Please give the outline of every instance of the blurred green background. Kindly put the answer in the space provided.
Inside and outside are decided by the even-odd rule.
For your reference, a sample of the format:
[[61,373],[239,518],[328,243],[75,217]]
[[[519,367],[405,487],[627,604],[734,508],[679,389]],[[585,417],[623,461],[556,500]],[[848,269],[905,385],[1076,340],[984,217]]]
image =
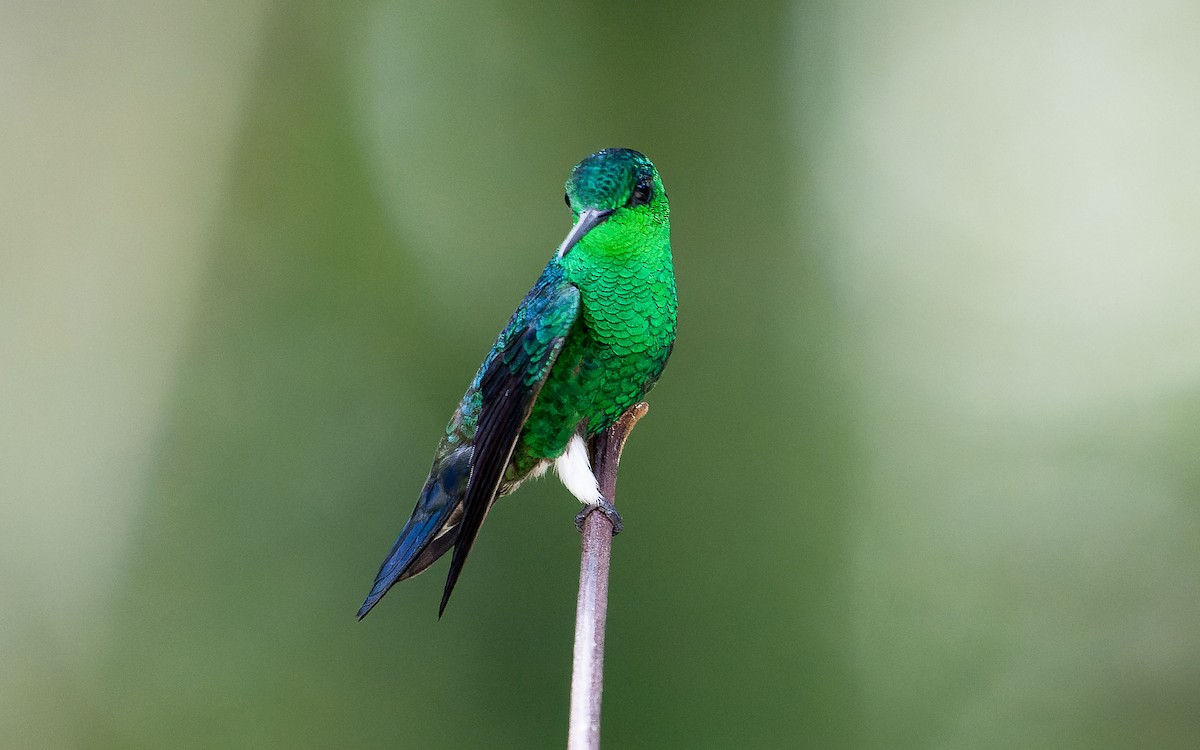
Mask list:
[[1200,6],[1190,2],[1100,3],[863,2],[603,4],[364,2],[218,3],[2,3],[0,12],[0,666],[0,746],[7,748],[559,747],[565,740],[578,544],[575,501],[553,480],[526,487],[492,513],[445,618],[434,615],[446,564],[394,590],[364,623],[352,617],[419,490],[444,423],[493,338],[570,225],[560,187],[574,162],[603,146],[633,146],[657,161],[671,195],[682,326],[674,357],[624,457],[620,498],[627,531],[615,541],[603,734],[607,748],[1200,748],[1200,280]]

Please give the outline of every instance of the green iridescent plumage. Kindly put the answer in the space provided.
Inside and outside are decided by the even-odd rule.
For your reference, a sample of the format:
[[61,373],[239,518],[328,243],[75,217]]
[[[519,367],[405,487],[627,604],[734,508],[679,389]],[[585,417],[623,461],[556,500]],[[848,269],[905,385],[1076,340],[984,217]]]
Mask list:
[[568,450],[574,438],[586,441],[605,429],[647,393],[663,371],[675,339],[677,305],[669,237],[669,205],[662,182],[648,158],[628,149],[605,149],[579,162],[566,184],[566,197],[575,217],[575,225],[498,338],[461,401],[435,453],[434,464],[417,505],[383,565],[358,617],[362,617],[393,584],[425,569],[453,546],[454,552],[442,602],[443,610],[481,525],[494,501],[555,461],[565,482],[584,502],[597,502],[577,455]]

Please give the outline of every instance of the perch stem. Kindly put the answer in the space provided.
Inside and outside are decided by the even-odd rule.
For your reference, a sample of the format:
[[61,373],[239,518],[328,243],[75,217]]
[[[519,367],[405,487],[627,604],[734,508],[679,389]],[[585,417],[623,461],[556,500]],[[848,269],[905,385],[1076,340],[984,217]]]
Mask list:
[[[581,538],[581,563],[573,659],[568,746],[568,750],[599,750],[600,719],[609,574],[613,528],[612,522],[604,513],[593,511],[585,518]],[[627,410],[614,425],[593,439],[591,460],[602,496],[615,506],[617,473],[621,453],[629,434],[635,425],[648,411],[648,404],[641,402]]]

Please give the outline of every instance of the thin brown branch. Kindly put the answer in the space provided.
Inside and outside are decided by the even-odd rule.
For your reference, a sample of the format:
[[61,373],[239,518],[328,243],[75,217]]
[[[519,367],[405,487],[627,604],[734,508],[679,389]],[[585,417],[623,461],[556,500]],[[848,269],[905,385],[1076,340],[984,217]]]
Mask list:
[[[569,750],[599,750],[600,720],[609,573],[613,525],[604,513],[593,511],[585,519],[582,531],[580,581],[577,605],[568,745]],[[612,427],[594,438],[592,446],[592,464],[602,496],[615,506],[617,474],[621,452],[632,428],[648,412],[648,404],[641,402],[627,410]]]

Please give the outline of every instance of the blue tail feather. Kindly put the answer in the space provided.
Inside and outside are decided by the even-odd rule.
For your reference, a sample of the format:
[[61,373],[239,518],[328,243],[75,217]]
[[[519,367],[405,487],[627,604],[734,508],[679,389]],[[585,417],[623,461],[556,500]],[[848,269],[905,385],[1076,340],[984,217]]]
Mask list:
[[[357,613],[360,621],[393,585],[426,569],[451,547],[457,539],[457,526],[461,517],[461,503],[470,469],[471,446],[464,446],[435,465],[412,514],[390,550],[378,572],[372,589]],[[440,532],[448,526],[452,527],[439,537]]]

